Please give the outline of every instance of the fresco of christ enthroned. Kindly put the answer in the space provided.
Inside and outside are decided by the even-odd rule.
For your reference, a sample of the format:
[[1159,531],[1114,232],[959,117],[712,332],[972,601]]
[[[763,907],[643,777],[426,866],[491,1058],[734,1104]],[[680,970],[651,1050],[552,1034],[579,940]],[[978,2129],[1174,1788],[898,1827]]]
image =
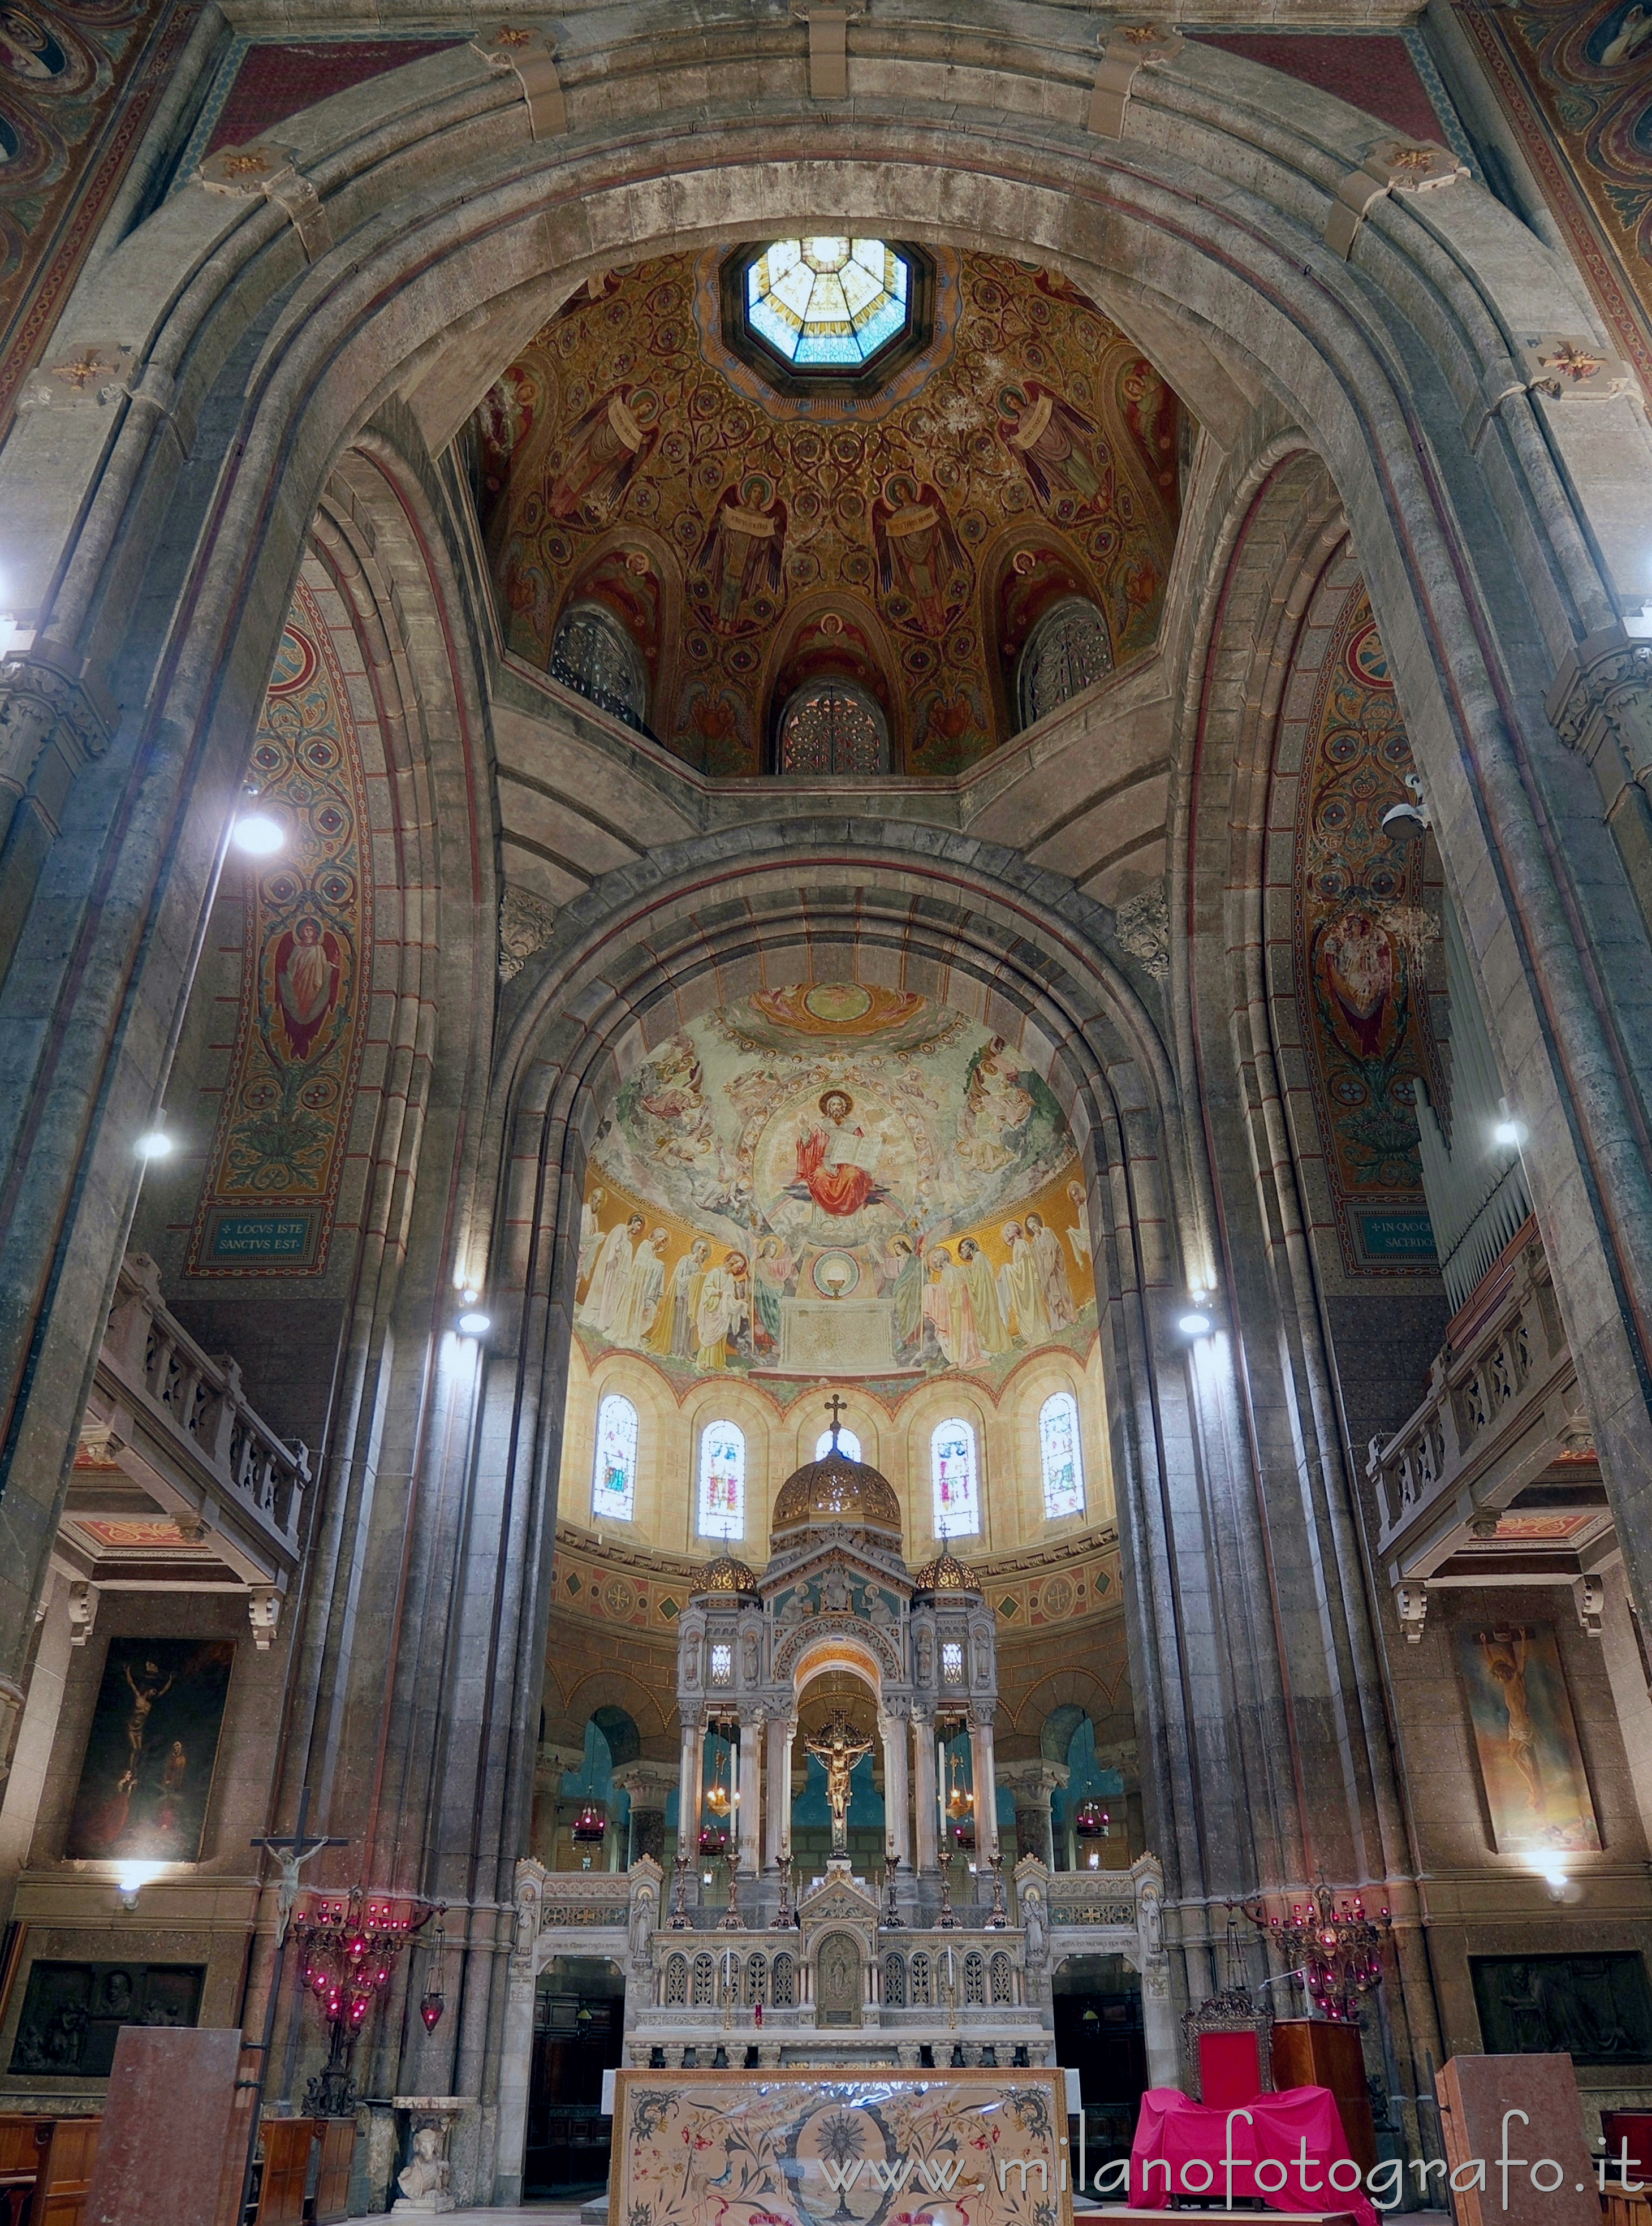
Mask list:
[[855,1101],[846,1091],[829,1090],[817,1101],[824,1125],[811,1125],[797,1140],[797,1179],[786,1187],[788,1196],[811,1199],[824,1212],[836,1218],[852,1217],[867,1205],[883,1202],[887,1195],[874,1176],[883,1140],[851,1123]]

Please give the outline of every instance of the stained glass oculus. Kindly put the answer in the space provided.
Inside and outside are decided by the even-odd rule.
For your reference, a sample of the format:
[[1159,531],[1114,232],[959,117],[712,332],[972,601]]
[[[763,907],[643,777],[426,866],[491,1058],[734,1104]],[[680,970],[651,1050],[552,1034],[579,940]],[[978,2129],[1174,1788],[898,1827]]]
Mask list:
[[906,329],[911,312],[912,268],[905,254],[880,239],[816,237],[772,241],[746,272],[746,315],[750,329],[795,370],[858,370]]

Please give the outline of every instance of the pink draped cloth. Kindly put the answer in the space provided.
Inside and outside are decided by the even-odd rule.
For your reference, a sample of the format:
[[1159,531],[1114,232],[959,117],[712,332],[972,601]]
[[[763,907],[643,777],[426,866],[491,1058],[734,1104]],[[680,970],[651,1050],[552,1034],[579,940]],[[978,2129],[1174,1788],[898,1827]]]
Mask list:
[[[1228,2172],[1223,2159],[1231,2146],[1233,2197],[1260,2197],[1271,2208],[1283,2211],[1347,2211],[1360,2226],[1378,2226],[1376,2210],[1349,2168],[1338,2173],[1341,2187],[1330,2185],[1330,2166],[1342,2160],[1352,2163],[1334,2096],[1324,2087],[1305,2086],[1272,2094],[1259,2094],[1242,2106],[1252,2122],[1236,2111],[1202,2106],[1175,2088],[1154,2088],[1144,2093],[1131,2155],[1130,2201],[1139,2208],[1166,2209],[1171,2192],[1221,2204],[1226,2199]],[[1261,2186],[1254,2177],[1257,2164],[1266,2166]]]

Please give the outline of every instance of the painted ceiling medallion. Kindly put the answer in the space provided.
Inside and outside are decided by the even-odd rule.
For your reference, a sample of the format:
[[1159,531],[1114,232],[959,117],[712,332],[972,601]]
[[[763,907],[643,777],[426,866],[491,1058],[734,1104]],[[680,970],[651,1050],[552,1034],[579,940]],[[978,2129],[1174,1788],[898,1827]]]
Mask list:
[[905,255],[881,239],[815,237],[772,241],[759,254],[746,273],[746,315],[748,326],[787,362],[802,370],[863,369],[881,349],[908,328],[912,301],[912,266]]

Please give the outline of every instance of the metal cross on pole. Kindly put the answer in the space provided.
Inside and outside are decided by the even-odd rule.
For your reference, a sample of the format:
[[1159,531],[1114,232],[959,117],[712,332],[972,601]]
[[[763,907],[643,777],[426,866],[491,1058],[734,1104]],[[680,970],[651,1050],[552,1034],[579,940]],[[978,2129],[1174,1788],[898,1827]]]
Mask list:
[[307,1830],[311,1789],[302,1787],[295,1827],[292,1834],[254,1835],[249,1845],[275,1855],[281,1867],[281,1880],[277,1892],[274,1961],[268,1994],[262,2042],[246,2045],[258,2054],[259,2066],[252,2104],[238,2223],[245,2217],[249,2202],[277,2006],[292,1910],[300,1888],[302,1866],[327,1848],[349,1844],[342,1835],[309,1835]]
[[835,1391],[832,1396],[824,1405],[832,1416],[831,1429],[833,1451],[836,1451],[841,1424],[841,1413],[846,1409],[847,1403]]

